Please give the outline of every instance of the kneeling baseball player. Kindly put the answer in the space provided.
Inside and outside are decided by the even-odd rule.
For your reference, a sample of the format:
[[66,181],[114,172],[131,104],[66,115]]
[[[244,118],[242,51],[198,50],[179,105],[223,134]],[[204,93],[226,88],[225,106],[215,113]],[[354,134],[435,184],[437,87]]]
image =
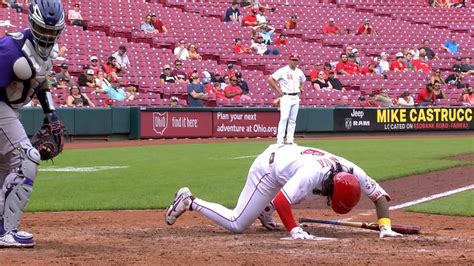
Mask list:
[[292,214],[291,205],[303,200],[309,195],[317,195],[327,197],[334,211],[341,214],[349,212],[359,201],[361,190],[375,203],[380,229],[380,237],[397,237],[402,235],[392,231],[388,205],[389,195],[357,165],[343,158],[319,149],[294,145],[273,144],[257,157],[250,168],[246,183],[241,193],[235,208],[231,210],[218,204],[205,201],[194,196],[187,187],[181,188],[176,194],[175,200],[166,211],[165,215],[166,223],[170,225],[174,224],[177,218],[187,210],[197,211],[233,233],[243,233],[258,217],[264,225],[270,228],[275,226],[271,216],[271,211],[263,210],[268,206],[272,206],[272,200],[285,226],[293,239],[314,239],[315,237],[298,226]]

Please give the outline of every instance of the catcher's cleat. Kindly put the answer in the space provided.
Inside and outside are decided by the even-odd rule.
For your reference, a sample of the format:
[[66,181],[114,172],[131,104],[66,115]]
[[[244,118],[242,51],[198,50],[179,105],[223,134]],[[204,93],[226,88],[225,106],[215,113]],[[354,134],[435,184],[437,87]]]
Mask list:
[[181,215],[187,210],[190,210],[191,204],[194,198],[188,187],[182,187],[176,194],[176,196],[174,202],[167,209],[165,215],[165,219],[167,224],[170,225],[174,224],[177,218]]
[[14,230],[16,231],[7,232],[2,235],[0,235],[0,248],[9,247],[25,248],[29,248],[34,247],[36,243],[35,242],[33,238],[33,235],[27,232],[22,231],[18,231]]
[[272,203],[271,203],[265,207],[265,208],[261,213],[258,218],[260,221],[263,227],[264,227],[270,231],[279,230],[283,227],[282,226],[274,221],[273,217],[274,207]]

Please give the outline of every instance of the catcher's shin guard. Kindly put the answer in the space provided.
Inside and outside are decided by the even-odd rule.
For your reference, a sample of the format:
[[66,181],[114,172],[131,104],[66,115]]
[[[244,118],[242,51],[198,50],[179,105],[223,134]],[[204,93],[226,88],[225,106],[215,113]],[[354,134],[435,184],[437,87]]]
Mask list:
[[3,222],[3,228],[0,228],[0,231],[9,232],[17,230],[18,225],[25,206],[28,202],[33,190],[33,186],[40,160],[40,156],[37,150],[29,144],[23,144],[21,148],[19,148],[19,154],[21,162],[18,168],[7,175],[0,193],[3,198],[3,206],[0,205],[0,217]]

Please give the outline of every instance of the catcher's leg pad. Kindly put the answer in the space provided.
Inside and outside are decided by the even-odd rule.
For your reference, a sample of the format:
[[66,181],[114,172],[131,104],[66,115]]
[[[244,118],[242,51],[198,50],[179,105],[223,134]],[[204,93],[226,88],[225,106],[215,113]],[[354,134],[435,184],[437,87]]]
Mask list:
[[33,191],[33,186],[40,160],[39,152],[29,144],[24,144],[17,150],[20,157],[20,164],[18,168],[13,170],[6,178],[1,192],[4,197],[4,202],[3,207],[0,211],[0,216],[3,223],[3,228],[0,228],[0,231],[9,232],[17,229],[19,222],[25,206],[26,206]]

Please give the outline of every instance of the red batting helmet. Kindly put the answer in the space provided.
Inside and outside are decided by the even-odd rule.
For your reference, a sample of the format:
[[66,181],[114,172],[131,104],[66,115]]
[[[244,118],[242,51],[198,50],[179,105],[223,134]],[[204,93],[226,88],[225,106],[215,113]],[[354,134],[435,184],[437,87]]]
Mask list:
[[346,172],[338,172],[334,177],[334,188],[332,198],[332,208],[336,213],[343,214],[347,213],[359,202],[360,198],[360,184],[355,176]]

